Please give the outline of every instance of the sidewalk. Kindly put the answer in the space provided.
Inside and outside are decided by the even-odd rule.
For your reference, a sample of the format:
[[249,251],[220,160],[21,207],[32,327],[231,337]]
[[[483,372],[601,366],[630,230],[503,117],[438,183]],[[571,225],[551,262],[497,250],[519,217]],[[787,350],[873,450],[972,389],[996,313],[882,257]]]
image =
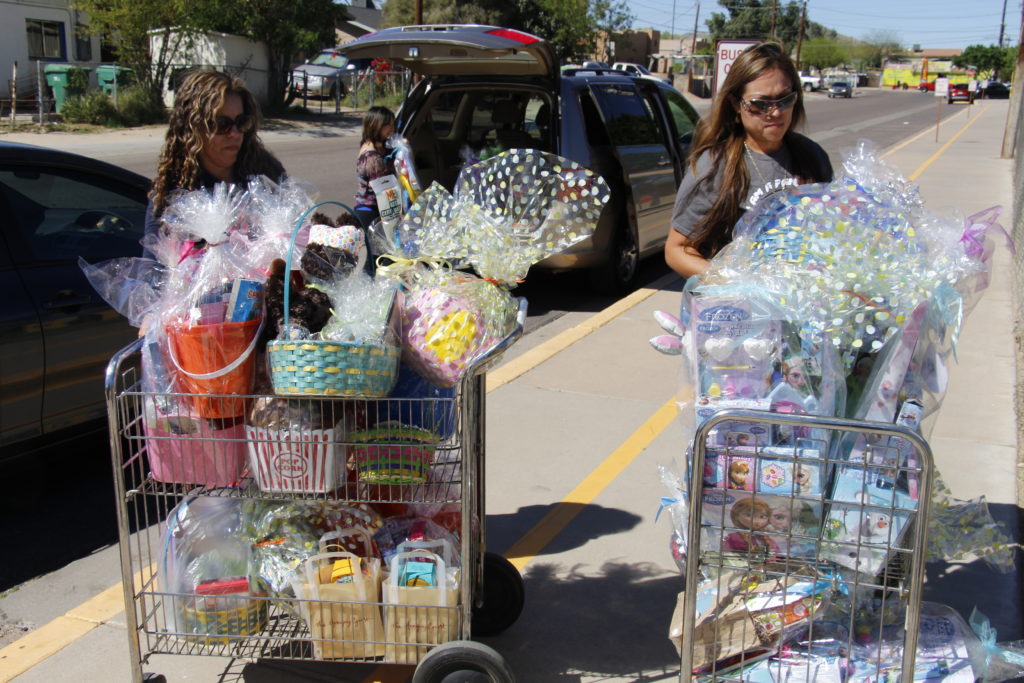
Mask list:
[[[505,554],[522,569],[527,589],[526,607],[518,622],[505,633],[485,641],[505,657],[521,683],[678,680],[679,661],[666,637],[672,606],[682,583],[668,551],[669,524],[653,521],[663,491],[655,466],[682,455],[679,425],[665,408],[676,387],[676,360],[655,353],[645,341],[660,332],[650,315],[654,309],[677,310],[680,280],[668,277],[651,290],[639,292],[599,315],[571,313],[524,338],[489,376],[487,511],[488,549]],[[1009,254],[1000,246],[996,251],[991,284],[963,328],[944,401],[930,438],[938,469],[957,498],[986,497],[993,513],[1019,539],[1016,424],[1013,400],[1016,377],[1011,299],[1013,285]],[[26,682],[127,680],[128,644],[117,590],[77,607],[121,580],[116,548],[110,548],[0,597],[0,612],[8,621],[25,623],[36,634],[0,650],[0,681]],[[884,158],[907,177],[915,177],[928,207],[955,206],[967,215],[1000,203],[1007,207],[1003,225],[1011,225],[1011,161],[999,158],[1007,101],[984,101],[940,128],[938,143],[931,128],[891,149]],[[979,561],[929,564],[926,599],[953,605],[966,617],[975,605],[991,619],[1001,641],[1023,638],[1020,574],[1000,575]],[[156,656],[146,669],[164,674],[168,681],[235,681],[400,680],[361,668],[359,675],[333,664],[244,664],[226,659],[191,656]],[[65,637],[70,643],[18,675],[13,668],[36,648],[58,647]]]

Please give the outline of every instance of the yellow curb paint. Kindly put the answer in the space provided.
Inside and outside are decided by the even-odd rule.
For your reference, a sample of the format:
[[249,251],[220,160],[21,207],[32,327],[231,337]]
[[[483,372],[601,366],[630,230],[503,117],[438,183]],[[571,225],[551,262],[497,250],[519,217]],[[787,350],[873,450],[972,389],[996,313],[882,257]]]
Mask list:
[[512,546],[504,555],[520,572],[577,516],[584,506],[592,502],[650,444],[676,418],[678,407],[673,399],[664,404],[619,446],[572,491]]
[[93,630],[97,624],[66,616],[61,616],[40,627],[0,650],[0,681],[8,681],[30,669]]
[[909,180],[916,180],[927,168],[932,163],[940,156],[965,132],[986,113],[992,105],[988,104],[977,116],[968,120],[959,131],[955,134],[938,150],[907,178]]
[[610,322],[623,313],[660,291],[668,284],[678,279],[679,275],[669,274],[652,283],[651,287],[639,289],[572,328],[568,329],[519,356],[504,363],[499,367],[487,373],[486,380],[486,391],[490,392],[518,378]]
[[[125,604],[122,584],[118,583],[70,610],[63,615],[34,630],[0,650],[0,683],[8,681],[30,669],[74,642],[99,626],[109,622],[112,618],[124,611]],[[135,585],[142,585],[152,577],[155,571],[155,564],[138,571],[134,577]]]
[[[928,127],[897,144],[889,148],[879,156],[883,159],[895,153],[924,136],[934,132],[934,127]],[[945,123],[951,123],[966,113],[970,109],[959,112],[944,120]]]

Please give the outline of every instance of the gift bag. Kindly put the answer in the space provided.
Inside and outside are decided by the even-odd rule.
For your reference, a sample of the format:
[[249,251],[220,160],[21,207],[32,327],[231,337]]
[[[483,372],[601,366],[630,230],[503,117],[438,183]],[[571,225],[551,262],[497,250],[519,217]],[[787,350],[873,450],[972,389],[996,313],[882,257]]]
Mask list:
[[310,629],[315,657],[319,659],[362,659],[384,655],[384,632],[380,609],[380,560],[375,558],[362,558],[350,552],[329,552],[308,557],[300,566],[293,584],[296,595],[302,600],[301,609]]
[[458,584],[455,572],[449,573],[442,557],[424,550],[397,553],[391,558],[388,575],[384,583],[384,616],[387,645],[385,655],[385,661],[404,664],[415,664],[434,646],[456,639],[459,633]]

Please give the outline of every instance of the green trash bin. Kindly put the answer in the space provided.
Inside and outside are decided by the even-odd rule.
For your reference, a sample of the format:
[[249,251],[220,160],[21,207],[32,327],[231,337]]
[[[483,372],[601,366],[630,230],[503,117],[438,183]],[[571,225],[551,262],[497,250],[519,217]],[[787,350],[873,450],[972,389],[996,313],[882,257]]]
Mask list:
[[109,96],[114,97],[117,90],[122,88],[127,85],[131,73],[131,69],[117,65],[101,65],[96,68],[97,79],[99,86],[103,92]]
[[44,68],[45,78],[53,93],[56,110],[59,113],[66,99],[70,96],[84,94],[84,90],[68,87],[68,73],[73,69],[77,68],[87,72],[92,70],[88,67],[77,67],[73,65],[64,63],[47,64]]

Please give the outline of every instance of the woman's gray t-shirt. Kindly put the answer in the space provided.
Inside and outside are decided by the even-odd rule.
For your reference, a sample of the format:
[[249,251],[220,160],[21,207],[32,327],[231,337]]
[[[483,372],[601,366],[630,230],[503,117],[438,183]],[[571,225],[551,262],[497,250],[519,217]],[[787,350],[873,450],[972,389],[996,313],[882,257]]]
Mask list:
[[[688,169],[678,190],[673,211],[671,227],[686,237],[697,237],[697,225],[710,210],[721,189],[724,173],[724,165],[720,165],[717,172],[711,178],[712,165],[710,151],[705,151],[698,157],[695,171]],[[791,171],[792,158],[788,147],[784,145],[771,154],[764,154],[747,149],[743,156],[748,169],[750,181],[747,195],[741,203],[741,208],[744,212],[751,209],[763,198],[800,182]],[[821,147],[804,137],[802,148],[815,155],[814,164],[825,177],[832,178],[832,168],[827,155]]]

